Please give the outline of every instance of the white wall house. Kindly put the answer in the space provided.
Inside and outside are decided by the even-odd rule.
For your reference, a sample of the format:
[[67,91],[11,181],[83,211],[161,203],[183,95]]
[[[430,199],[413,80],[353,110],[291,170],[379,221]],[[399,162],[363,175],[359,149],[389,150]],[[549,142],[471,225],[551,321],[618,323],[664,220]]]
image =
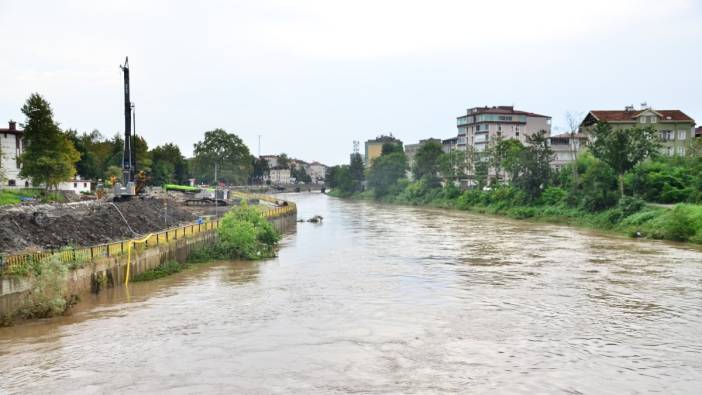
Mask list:
[[312,180],[312,182],[316,184],[324,182],[326,174],[327,166],[321,163],[315,161],[309,164],[308,173]]
[[75,179],[69,180],[62,182],[58,185],[58,190],[63,191],[70,191],[74,192],[78,194],[82,192],[90,192],[94,181],[81,179],[79,175]]
[[268,178],[272,184],[288,184],[292,183],[291,174],[290,169],[270,169]]
[[0,128],[0,148],[1,152],[0,167],[4,177],[2,183],[2,187],[16,187],[21,188],[30,186],[29,181],[24,179],[20,178],[19,174],[20,170],[19,160],[18,159],[22,152],[23,148],[23,137],[24,131],[17,128],[16,122],[10,120],[8,128]]

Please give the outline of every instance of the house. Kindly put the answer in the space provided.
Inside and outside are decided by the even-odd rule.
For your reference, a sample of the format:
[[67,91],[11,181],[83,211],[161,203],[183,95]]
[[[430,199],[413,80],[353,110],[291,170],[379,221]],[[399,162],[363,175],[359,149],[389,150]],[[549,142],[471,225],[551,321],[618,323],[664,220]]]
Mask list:
[[656,110],[643,103],[642,108],[638,110],[631,106],[626,106],[624,110],[596,110],[590,111],[580,125],[580,131],[589,134],[598,122],[606,122],[616,128],[630,129],[637,126],[642,127],[651,126],[658,132],[662,142],[662,155],[685,155],[687,149],[694,138],[695,130],[695,121],[680,110]]
[[457,126],[458,130],[457,143],[458,149],[463,151],[471,149],[475,152],[483,152],[490,143],[498,139],[516,139],[524,143],[527,137],[537,132],[544,131],[550,135],[551,127],[551,117],[525,111],[515,110],[513,106],[487,106],[468,109],[466,115],[457,116]]
[[2,184],[7,187],[30,187],[30,182],[20,177],[19,175],[21,167],[19,162],[19,158],[23,151],[24,143],[23,137],[24,131],[17,128],[17,124],[13,121],[9,121],[8,128],[0,128],[0,151],[1,155],[0,164],[0,168],[3,174]]
[[588,140],[588,135],[581,133],[565,133],[549,137],[549,144],[554,154],[554,158],[551,163],[551,166],[556,169],[560,169],[566,164],[575,160],[580,152],[587,146]]
[[271,168],[268,177],[265,179],[269,180],[273,184],[289,184],[293,183],[291,176],[291,170],[287,168],[283,169],[284,168]]
[[365,144],[365,152],[364,159],[366,167],[370,167],[373,160],[381,156],[382,152],[382,146],[386,143],[390,143],[397,144],[402,146],[402,141],[396,138],[391,134],[387,135],[383,135],[379,136],[375,139],[366,141]]
[[77,176],[73,179],[61,182],[58,186],[58,190],[63,191],[68,191],[73,192],[77,194],[84,193],[89,193],[91,192],[94,181],[90,180],[83,179],[79,176]]
[[454,137],[442,140],[442,150],[446,153],[450,152],[456,149],[457,149],[458,137]]
[[278,156],[276,155],[264,155],[260,156],[261,159],[265,159],[267,161],[269,168],[273,168],[278,166]]
[[325,182],[326,173],[328,166],[316,161],[312,161],[309,165],[308,175],[311,177],[312,183],[318,184]]

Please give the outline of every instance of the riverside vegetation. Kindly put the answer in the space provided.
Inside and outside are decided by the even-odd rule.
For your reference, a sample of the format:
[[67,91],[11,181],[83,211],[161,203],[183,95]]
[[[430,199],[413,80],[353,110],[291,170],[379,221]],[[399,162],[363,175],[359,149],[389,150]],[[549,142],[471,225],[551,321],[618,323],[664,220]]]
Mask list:
[[[553,155],[544,132],[527,137],[527,145],[513,139],[493,141],[484,152],[442,152],[440,143],[428,142],[419,147],[410,169],[400,142],[384,143],[381,156],[374,160],[366,172],[359,154],[353,155],[349,165],[335,166],[327,174],[332,196],[360,199],[369,199],[390,203],[441,207],[504,215],[518,219],[530,219],[584,226],[623,233],[633,236],[697,243],[702,243],[702,139],[697,139],[685,157],[665,157],[658,155],[660,144],[652,128],[616,129],[607,124],[600,124],[593,129],[594,141],[578,157],[576,161],[557,170],[550,167]],[[468,168],[472,170],[474,187],[462,190],[455,185]],[[406,172],[409,168],[415,181],[408,180]]]
[[[231,209],[222,219],[217,230],[218,238],[214,244],[194,251],[189,257],[187,262],[182,263],[172,260],[164,263],[153,269],[134,276],[133,281],[149,281],[176,273],[194,264],[214,260],[225,260],[236,259],[255,260],[275,257],[275,248],[281,236],[258,209],[244,205]],[[46,318],[67,313],[78,300],[78,296],[68,294],[67,279],[69,270],[80,267],[80,263],[70,264],[62,263],[57,256],[47,260],[33,262],[29,265],[23,265],[21,275],[28,277],[32,284],[30,296],[25,306],[13,313],[0,316],[0,326],[10,325],[17,319]]]
[[266,218],[255,207],[250,207],[244,203],[240,206],[232,209],[223,217],[217,230],[218,236],[216,242],[212,245],[198,249],[192,252],[186,262],[182,263],[172,260],[164,263],[151,270],[139,274],[134,277],[133,281],[147,281],[167,276],[179,272],[196,263],[201,263],[214,260],[231,260],[235,259],[254,260],[275,257],[275,247],[280,239],[280,235]]

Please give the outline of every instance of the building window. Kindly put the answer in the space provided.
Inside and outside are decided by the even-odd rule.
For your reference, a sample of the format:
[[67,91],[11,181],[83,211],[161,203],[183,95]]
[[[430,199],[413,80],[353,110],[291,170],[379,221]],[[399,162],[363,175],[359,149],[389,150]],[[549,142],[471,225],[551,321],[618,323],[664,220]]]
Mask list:
[[657,121],[657,120],[656,116],[649,116],[648,119],[649,123],[656,123]]
[[640,118],[640,123],[645,124],[646,122],[646,117],[642,116]]
[[25,181],[25,188],[28,188],[29,186],[29,182],[27,181]]
[[666,153],[668,156],[672,156],[673,152],[672,147],[668,146],[667,148],[666,146]]
[[78,187],[78,184],[75,182],[74,181],[73,187],[76,188]]
[[678,140],[685,140],[687,137],[687,132],[684,130],[679,130],[678,133]]
[[12,179],[8,180],[8,186],[16,186],[16,180]]
[[684,156],[685,154],[685,147],[683,146],[679,146],[678,145],[677,150],[678,155]]
[[86,188],[87,188],[87,183],[83,183],[83,187]]

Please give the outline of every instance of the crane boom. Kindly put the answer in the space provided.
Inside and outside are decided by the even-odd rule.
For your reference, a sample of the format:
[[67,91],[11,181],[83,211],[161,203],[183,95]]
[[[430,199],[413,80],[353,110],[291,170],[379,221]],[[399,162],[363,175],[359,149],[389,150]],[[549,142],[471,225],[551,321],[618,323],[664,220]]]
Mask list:
[[130,78],[128,61],[128,57],[127,57],[124,64],[121,68],[123,72],[124,80],[124,112],[125,124],[124,141],[122,165],[123,177],[123,185],[128,185],[128,183],[134,180],[134,173],[135,167],[134,165],[135,159],[133,155],[132,138],[132,123],[131,114],[132,104],[130,98]]

